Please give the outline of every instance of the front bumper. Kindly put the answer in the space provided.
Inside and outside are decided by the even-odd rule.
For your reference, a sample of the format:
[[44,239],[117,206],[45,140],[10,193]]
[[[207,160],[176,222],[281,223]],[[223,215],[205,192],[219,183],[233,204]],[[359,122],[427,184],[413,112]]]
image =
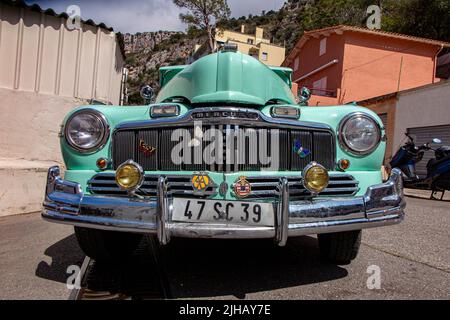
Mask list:
[[253,238],[274,238],[279,245],[284,246],[288,237],[315,234],[340,232],[395,224],[401,222],[404,216],[405,202],[403,198],[403,189],[401,173],[397,168],[393,170],[390,178],[387,182],[369,187],[363,197],[332,198],[298,201],[289,201],[289,187],[286,179],[280,178],[280,197],[278,201],[274,227],[259,227],[231,224],[191,223],[171,222],[172,202],[167,193],[167,184],[163,175],[158,179],[158,192],[156,198],[143,199],[124,197],[113,197],[85,195],[78,183],[62,180],[59,167],[51,167],[48,173],[46,192],[42,216],[45,220],[89,228],[138,233],[156,233],[161,244],[167,244],[171,237],[216,238],[248,239]]

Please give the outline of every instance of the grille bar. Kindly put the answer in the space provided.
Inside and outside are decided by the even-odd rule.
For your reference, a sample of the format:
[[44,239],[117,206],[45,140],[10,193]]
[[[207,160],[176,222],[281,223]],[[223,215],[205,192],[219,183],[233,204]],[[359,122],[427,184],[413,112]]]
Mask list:
[[[330,175],[330,181],[328,187],[318,196],[354,196],[359,190],[359,183],[353,176],[343,173],[334,173]],[[274,198],[279,196],[279,185],[280,177],[246,177],[251,185],[252,193],[245,199],[257,199]],[[93,194],[106,195],[127,195],[127,193],[119,188],[115,181],[115,176],[111,173],[102,173],[97,175],[88,181],[88,191]],[[194,192],[191,182],[191,176],[183,175],[174,175],[172,176],[167,176],[169,194],[180,196],[199,197]],[[305,189],[299,177],[293,176],[287,177],[289,186],[291,200],[302,199],[311,197],[311,193]],[[145,175],[145,181],[138,194],[143,195],[156,196],[158,175]],[[209,187],[203,197],[215,195],[217,191],[217,184]]]

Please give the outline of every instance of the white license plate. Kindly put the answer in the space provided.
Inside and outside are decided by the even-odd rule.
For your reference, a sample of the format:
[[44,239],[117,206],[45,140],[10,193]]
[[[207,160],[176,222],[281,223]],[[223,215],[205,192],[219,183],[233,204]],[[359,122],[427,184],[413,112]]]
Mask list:
[[271,203],[265,203],[212,200],[189,199],[174,198],[173,205],[172,221],[187,222],[196,223],[205,222],[233,224],[255,225],[262,226],[274,226],[274,205]]

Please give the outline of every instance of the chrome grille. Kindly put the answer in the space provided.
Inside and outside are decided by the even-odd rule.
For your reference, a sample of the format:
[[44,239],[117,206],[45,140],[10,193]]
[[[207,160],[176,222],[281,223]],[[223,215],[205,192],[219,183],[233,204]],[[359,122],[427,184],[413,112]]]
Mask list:
[[[353,176],[346,174],[334,173],[330,175],[330,181],[328,187],[318,196],[354,196],[359,190],[359,182],[355,180]],[[252,193],[245,199],[258,199],[275,198],[279,196],[279,185],[280,177],[246,177],[251,185]],[[87,190],[92,194],[105,195],[127,195],[126,191],[121,190],[116,183],[114,174],[110,173],[102,173],[96,175],[89,181]],[[197,197],[193,189],[191,182],[191,176],[177,175],[167,176],[168,186],[168,193],[172,195],[181,196]],[[310,192],[304,188],[299,177],[291,176],[286,178],[289,180],[290,200],[302,199],[311,197]],[[156,190],[158,175],[146,175],[144,184],[136,194],[156,197]],[[217,191],[217,185],[213,185],[207,189],[204,197],[215,195]]]
[[[104,174],[98,174],[88,181],[88,185],[87,189],[91,194],[106,195],[127,195],[126,191],[120,189],[115,180],[115,175],[110,173],[106,173]],[[167,176],[168,188],[168,194],[173,195],[181,196],[185,195],[190,196],[194,196],[194,191],[191,182],[191,176],[175,175],[177,176]],[[142,186],[136,193],[143,196],[156,196],[157,192],[157,183],[159,176],[157,175],[146,175]],[[203,196],[206,197],[216,194],[217,185],[213,184],[207,188]]]
[[[329,170],[334,170],[335,162],[335,151],[334,138],[331,132],[325,131],[317,131],[302,129],[285,129],[256,127],[252,126],[247,127],[230,124],[226,125],[216,125],[202,126],[203,142],[200,146],[188,146],[189,137],[195,136],[193,126],[186,128],[186,134],[181,137],[179,141],[171,141],[173,130],[181,128],[137,129],[118,130],[114,134],[113,139],[112,156],[114,169],[127,160],[132,159],[141,165],[145,171],[200,171],[223,172],[258,171],[270,167],[260,155],[261,151],[279,159],[277,171],[302,171],[306,165],[312,161],[316,161]],[[190,149],[190,163],[177,164],[172,161],[172,149],[181,142],[185,144],[183,148]],[[221,138],[215,140],[216,146],[216,154],[211,155],[212,159],[202,159],[203,152],[209,143],[208,139],[208,129],[214,129],[221,133]],[[138,144],[141,139],[147,144],[156,148],[156,152],[151,156],[146,156],[138,150]],[[293,151],[295,140],[300,141],[302,146],[310,150],[311,154],[303,159]],[[234,145],[233,149],[227,149],[226,141],[231,138],[234,134]],[[277,155],[275,150],[271,150],[272,140],[279,148]],[[200,157],[201,162],[195,165],[196,155]],[[250,143],[250,141],[258,141],[258,143]]]
[[[330,174],[330,180],[327,188],[318,195],[321,196],[354,196],[359,190],[359,182],[352,176],[348,174]],[[252,185],[252,192],[246,199],[269,198],[278,197],[280,193],[279,186],[280,177],[247,177],[248,182]],[[311,197],[311,193],[303,186],[301,179],[298,177],[287,177],[289,186],[289,192],[291,200],[308,198]]]

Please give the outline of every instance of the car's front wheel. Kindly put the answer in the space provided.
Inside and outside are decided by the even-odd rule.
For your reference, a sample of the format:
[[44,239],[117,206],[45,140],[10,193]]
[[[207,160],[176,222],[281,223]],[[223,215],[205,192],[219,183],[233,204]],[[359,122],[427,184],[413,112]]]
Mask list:
[[78,243],[85,254],[96,261],[113,261],[122,259],[132,254],[139,244],[142,239],[142,235],[138,234],[108,231],[85,228],[79,227],[75,227],[75,233]]
[[359,250],[361,242],[361,238],[362,230],[357,230],[355,231],[350,231],[337,233],[319,234],[318,237],[320,251],[323,258],[331,262],[339,264],[345,264],[349,263],[357,257]]

